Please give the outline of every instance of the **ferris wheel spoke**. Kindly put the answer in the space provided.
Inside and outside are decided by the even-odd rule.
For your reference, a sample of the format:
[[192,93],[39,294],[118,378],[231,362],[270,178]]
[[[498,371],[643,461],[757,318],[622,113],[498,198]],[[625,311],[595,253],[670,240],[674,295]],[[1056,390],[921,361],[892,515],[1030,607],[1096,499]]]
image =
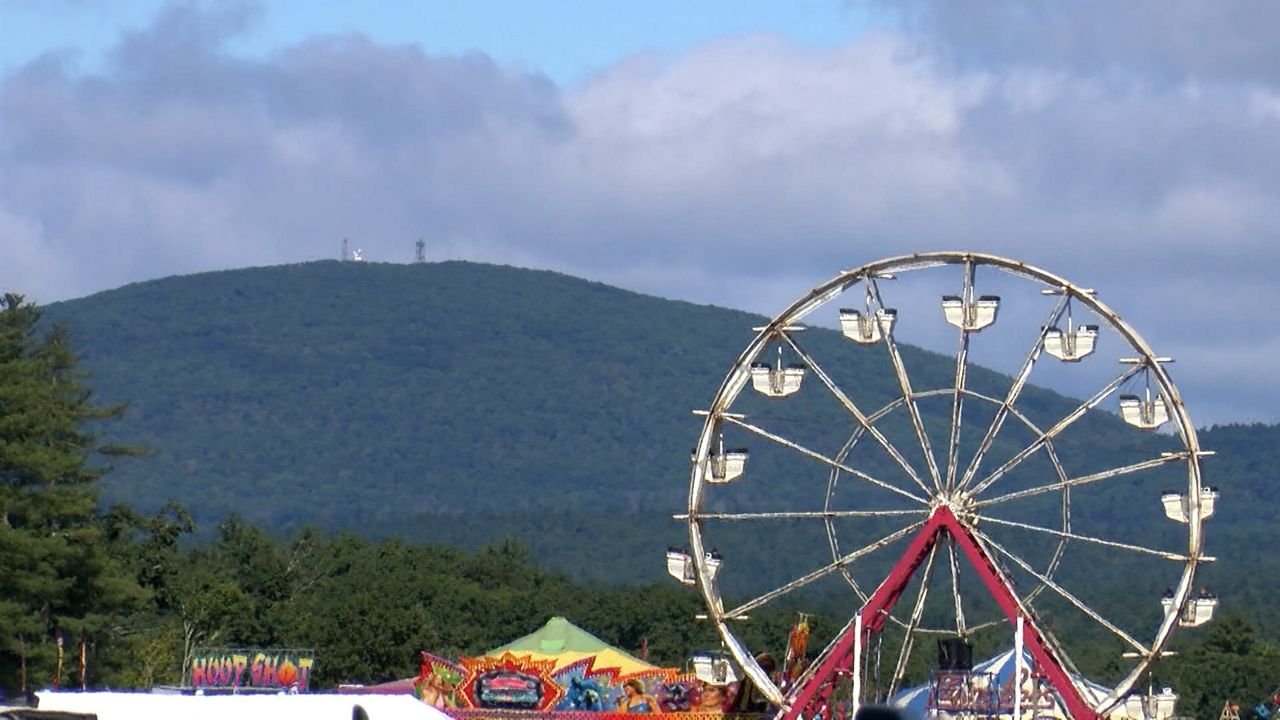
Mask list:
[[723,617],[737,617],[748,613],[776,599],[825,577],[882,548],[910,534],[924,525],[925,521],[921,520],[883,537],[872,543],[840,557],[836,560],[769,592],[757,597],[738,607],[724,613]]
[[947,548],[949,557],[949,562],[953,594],[957,635],[963,638],[968,634],[962,604],[962,598],[959,586],[959,569],[958,560],[955,550],[953,537],[948,536]]
[[[954,628],[916,628],[916,634],[921,635],[934,635],[946,637],[955,637],[955,632]],[[996,619],[983,622],[976,625],[968,626],[968,631],[971,636],[988,628],[1004,625],[1007,621],[1003,619]]]
[[873,424],[879,417],[868,417],[821,367],[812,356],[805,351],[789,334],[784,334],[783,338],[792,349],[845,409],[852,415],[859,425],[860,429],[871,435],[876,441],[926,494],[931,493],[916,471],[901,453]]
[[864,472],[848,466],[818,452],[745,421],[744,419],[724,414],[723,421],[736,425],[754,434],[772,441],[867,482],[908,498],[920,504],[928,505],[929,501],[894,485],[874,477]]
[[[904,363],[895,341],[893,328],[884,334],[884,339],[899,386],[924,456],[930,475],[937,490],[942,492],[942,481],[928,436],[926,432]],[[868,278],[868,284],[880,308],[885,307],[877,284],[873,278]]]
[[966,469],[958,487],[962,489],[968,486],[980,468],[981,464],[1023,389],[1041,353],[1045,337],[1049,328],[1057,323],[1068,302],[1069,294],[1064,292],[1061,300],[1057,303],[1038,333],[1034,344],[1027,354],[1004,399],[1000,402],[992,422],[989,426],[978,448]]
[[[1044,447],[1045,453],[1053,468],[1054,473],[1060,483],[1064,483],[1068,481],[1067,473],[1057,455],[1057,451],[1052,443],[1047,443]],[[1043,571],[1046,575],[1053,576],[1062,560],[1068,543],[1066,539],[1060,539]],[[1062,526],[1063,530],[1070,531],[1071,505],[1071,494],[1069,485],[1060,492]],[[1025,599],[1029,602],[1039,595],[1044,586],[1037,586],[1028,593]]]
[[1191,560],[1189,556],[1171,552],[1158,550],[1137,545],[1115,541],[1014,521],[984,515],[981,520],[984,524],[988,523],[1018,528],[1055,536],[1066,539],[1091,543],[1113,548],[1152,555],[1164,559],[1182,562]]
[[934,544],[930,551],[923,570],[921,583],[913,609],[906,628],[902,644],[888,690],[887,696],[891,698],[895,695],[906,671],[906,666],[914,644],[914,636],[922,618],[938,544]]
[[964,393],[967,380],[968,358],[970,335],[968,330],[961,329],[961,335],[960,346],[957,352],[955,378],[947,461],[945,487],[949,492],[955,484],[958,460],[959,438],[963,415]]
[[976,496],[1025,460],[1116,391],[1123,383],[1141,371],[1144,366],[1134,365],[1120,374],[1100,390],[1048,430],[1041,434],[1038,438],[973,488],[969,495]]
[[[969,346],[971,332],[960,322],[960,341],[956,356],[954,390],[946,469],[945,489],[950,492],[955,485],[958,461],[959,439],[963,415],[964,396],[967,380]],[[967,299],[971,297],[974,283],[975,267],[972,260],[966,260],[965,265],[964,284],[962,296]]]
[[974,505],[979,508],[1003,503],[1022,498],[1055,492],[1063,489],[1097,482],[1153,468],[1172,462],[1183,461],[1190,457],[1190,452],[1169,453],[1137,463],[1110,469],[1087,475],[1025,489],[978,501]]
[[672,517],[677,520],[687,520],[691,517],[700,520],[747,521],[763,520],[818,519],[831,519],[867,517],[922,516],[930,511],[926,508],[910,510],[873,510],[851,511],[793,511],[771,512],[716,513],[678,514]]
[[1150,653],[1150,649],[1108,620],[1053,580],[1035,569],[1025,561],[1007,550],[984,533],[973,528],[974,533],[981,538],[984,544],[994,549],[999,553],[1033,576],[1068,602],[1103,627],[1134,648],[1139,654],[1144,656]]

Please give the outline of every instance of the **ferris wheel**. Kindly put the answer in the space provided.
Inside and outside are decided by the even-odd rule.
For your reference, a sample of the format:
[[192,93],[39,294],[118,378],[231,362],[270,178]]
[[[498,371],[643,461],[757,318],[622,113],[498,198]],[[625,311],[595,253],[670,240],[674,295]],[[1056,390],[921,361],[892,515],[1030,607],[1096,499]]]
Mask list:
[[[1194,585],[1198,565],[1207,562],[1201,526],[1213,513],[1217,490],[1203,485],[1197,434],[1166,366],[1136,331],[1089,289],[1019,261],[973,252],[932,252],[883,259],[839,274],[805,294],[762,328],[733,362],[709,406],[694,450],[687,510],[677,517],[687,523],[690,550],[668,552],[668,572],[697,587],[725,646],[753,684],[787,717],[831,717],[840,705],[839,693],[852,692],[852,704],[892,698],[933,637],[969,639],[983,632],[1017,633],[1040,676],[1073,718],[1097,718],[1123,707],[1177,629],[1209,621],[1218,599]],[[834,582],[859,610],[799,679],[780,687],[742,639],[739,625],[760,610],[783,607]],[[1080,639],[1114,651],[1105,685],[1086,680],[1071,657]],[[746,539],[771,546],[773,561],[735,565],[734,547]]]

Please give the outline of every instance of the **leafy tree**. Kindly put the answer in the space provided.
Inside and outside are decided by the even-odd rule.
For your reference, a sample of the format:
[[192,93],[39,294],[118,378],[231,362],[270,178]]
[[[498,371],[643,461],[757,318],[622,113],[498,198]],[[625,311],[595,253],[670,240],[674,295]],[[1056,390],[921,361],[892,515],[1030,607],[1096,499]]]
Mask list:
[[1257,627],[1243,615],[1232,613],[1217,619],[1198,637],[1169,662],[1158,674],[1160,680],[1172,686],[1180,694],[1179,709],[1182,714],[1198,718],[1216,718],[1227,699],[1242,705],[1242,717],[1253,717],[1253,704],[1268,698],[1280,683],[1280,648],[1257,640]]
[[[123,405],[99,406],[94,403],[65,328],[58,325],[42,333],[38,329],[40,312],[20,295],[9,293],[0,298],[0,579],[0,686],[18,686],[24,664],[29,684],[47,684],[59,674],[59,642],[65,642],[67,658],[74,657],[73,647],[83,639],[92,641],[98,654],[111,655],[122,633],[115,620],[146,597],[139,585],[123,575],[106,548],[95,483],[111,466],[102,460],[138,451],[102,442],[95,430],[101,422],[120,417]],[[68,683],[74,676],[75,663],[69,660],[60,668]]]

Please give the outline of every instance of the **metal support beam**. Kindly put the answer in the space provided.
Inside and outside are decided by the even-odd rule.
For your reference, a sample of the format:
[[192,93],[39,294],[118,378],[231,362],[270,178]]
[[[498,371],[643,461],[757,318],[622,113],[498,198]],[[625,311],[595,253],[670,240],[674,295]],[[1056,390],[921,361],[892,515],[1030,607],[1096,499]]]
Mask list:
[[819,717],[830,706],[831,694],[838,678],[851,672],[857,677],[861,670],[857,656],[873,634],[881,631],[891,611],[916,571],[924,562],[943,534],[949,535],[971,564],[1012,626],[1022,628],[1023,642],[1059,696],[1072,720],[1100,720],[1100,716],[1083,697],[1071,679],[1055,647],[1040,630],[1032,613],[1024,607],[1010,588],[1009,581],[965,526],[961,524],[947,506],[937,506],[891,571],[854,618],[831,644],[805,682],[796,688],[779,716],[779,720],[796,720]]

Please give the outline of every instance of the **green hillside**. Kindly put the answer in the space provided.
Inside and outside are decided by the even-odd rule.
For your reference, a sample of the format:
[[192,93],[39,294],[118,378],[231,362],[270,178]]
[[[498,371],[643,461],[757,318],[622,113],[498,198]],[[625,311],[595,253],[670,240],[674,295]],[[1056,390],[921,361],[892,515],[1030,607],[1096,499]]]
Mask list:
[[[174,497],[188,503],[200,520],[215,520],[232,511],[283,530],[303,522],[367,526],[417,515],[515,511],[539,508],[612,512],[680,506],[686,491],[687,453],[701,425],[690,412],[707,404],[730,362],[763,318],[739,312],[648,297],[557,274],[458,262],[416,265],[320,263],[210,273],[145,282],[46,308],[47,319],[68,324],[102,401],[131,403],[119,434],[157,451],[155,458],[120,466],[104,485],[108,498],[123,498],[147,511]],[[949,359],[907,351],[928,383],[947,385],[952,371]],[[851,361],[848,372],[875,376],[883,359]],[[813,331],[815,347],[842,343],[834,331]],[[1045,393],[1038,402],[1061,413],[1071,402]],[[883,383],[868,388],[875,404],[893,395]],[[975,372],[974,385],[1007,383],[991,373]]]
[[[140,283],[45,308],[48,320],[67,323],[102,402],[129,401],[125,418],[110,429],[123,440],[153,449],[151,459],[122,461],[104,482],[104,496],[152,512],[169,499],[179,499],[207,529],[233,511],[282,535],[304,524],[473,547],[511,535],[521,536],[541,561],[580,577],[630,583],[660,576],[662,548],[684,542],[683,527],[670,520],[687,496],[688,454],[701,425],[691,411],[706,406],[733,359],[765,319],[741,312],[649,297],[554,273],[459,262],[408,265],[320,262],[210,273]],[[1219,513],[1210,523],[1210,551],[1224,558],[1204,575],[1224,589],[1224,601],[1264,618],[1265,577],[1277,569],[1267,508],[1280,426],[1210,429],[1202,443],[1223,453],[1208,464],[1209,482],[1224,488]],[[752,572],[726,576],[727,591],[742,593],[774,586],[823,562],[826,538],[815,525],[787,526],[764,533],[732,528],[719,537]],[[1106,536],[1106,528],[1136,524],[1157,544],[1176,541],[1178,530],[1161,515],[1158,489],[1177,486],[1178,478],[1154,473],[1073,498],[1073,528]],[[1125,464],[1172,446],[1170,437],[1133,432],[1109,412],[1092,412],[1055,443],[1072,476]],[[785,426],[790,438],[833,453],[850,434],[848,415],[818,393],[802,393],[786,403],[743,399],[759,422]],[[802,339],[815,356],[841,359],[830,371],[869,408],[897,396],[884,353],[861,352],[833,331],[814,328]],[[789,473],[783,457],[753,454],[753,477],[773,477],[751,496],[724,494],[725,509],[790,509],[806,495],[822,499],[806,477]],[[1116,566],[1097,592],[1110,597],[1157,598],[1168,578]],[[917,389],[951,386],[953,359],[906,347],[903,354]],[[1060,418],[1079,401],[1034,388],[1025,392],[1018,406],[1035,422]],[[940,398],[920,403],[935,447],[945,447],[950,403]],[[974,367],[969,387],[1000,398],[1009,378]],[[1011,426],[992,448],[991,459],[1008,458],[1032,436]],[[974,406],[961,445],[969,453],[979,440],[983,408]],[[870,453],[857,459],[861,468],[880,476],[895,472],[889,459]],[[1025,506],[1027,516],[1052,525],[1054,500]],[[1047,470],[1028,462],[1008,482],[1035,483]],[[883,422],[886,434],[909,437],[905,418],[890,416]],[[1085,551],[1075,572],[1095,572]]]
[[410,266],[323,263],[205,274],[138,284],[48,308],[48,317],[69,323],[102,397],[131,402],[123,433],[158,451],[156,458],[117,469],[105,490],[147,509],[178,496],[204,521],[233,511],[283,529],[301,522],[364,526],[421,513],[451,513],[557,507],[572,497],[572,507],[592,509],[670,506],[679,500],[689,437],[698,427],[689,411],[710,394],[729,342],[738,345],[754,319],[740,313],[661,301],[554,274],[459,263]]

